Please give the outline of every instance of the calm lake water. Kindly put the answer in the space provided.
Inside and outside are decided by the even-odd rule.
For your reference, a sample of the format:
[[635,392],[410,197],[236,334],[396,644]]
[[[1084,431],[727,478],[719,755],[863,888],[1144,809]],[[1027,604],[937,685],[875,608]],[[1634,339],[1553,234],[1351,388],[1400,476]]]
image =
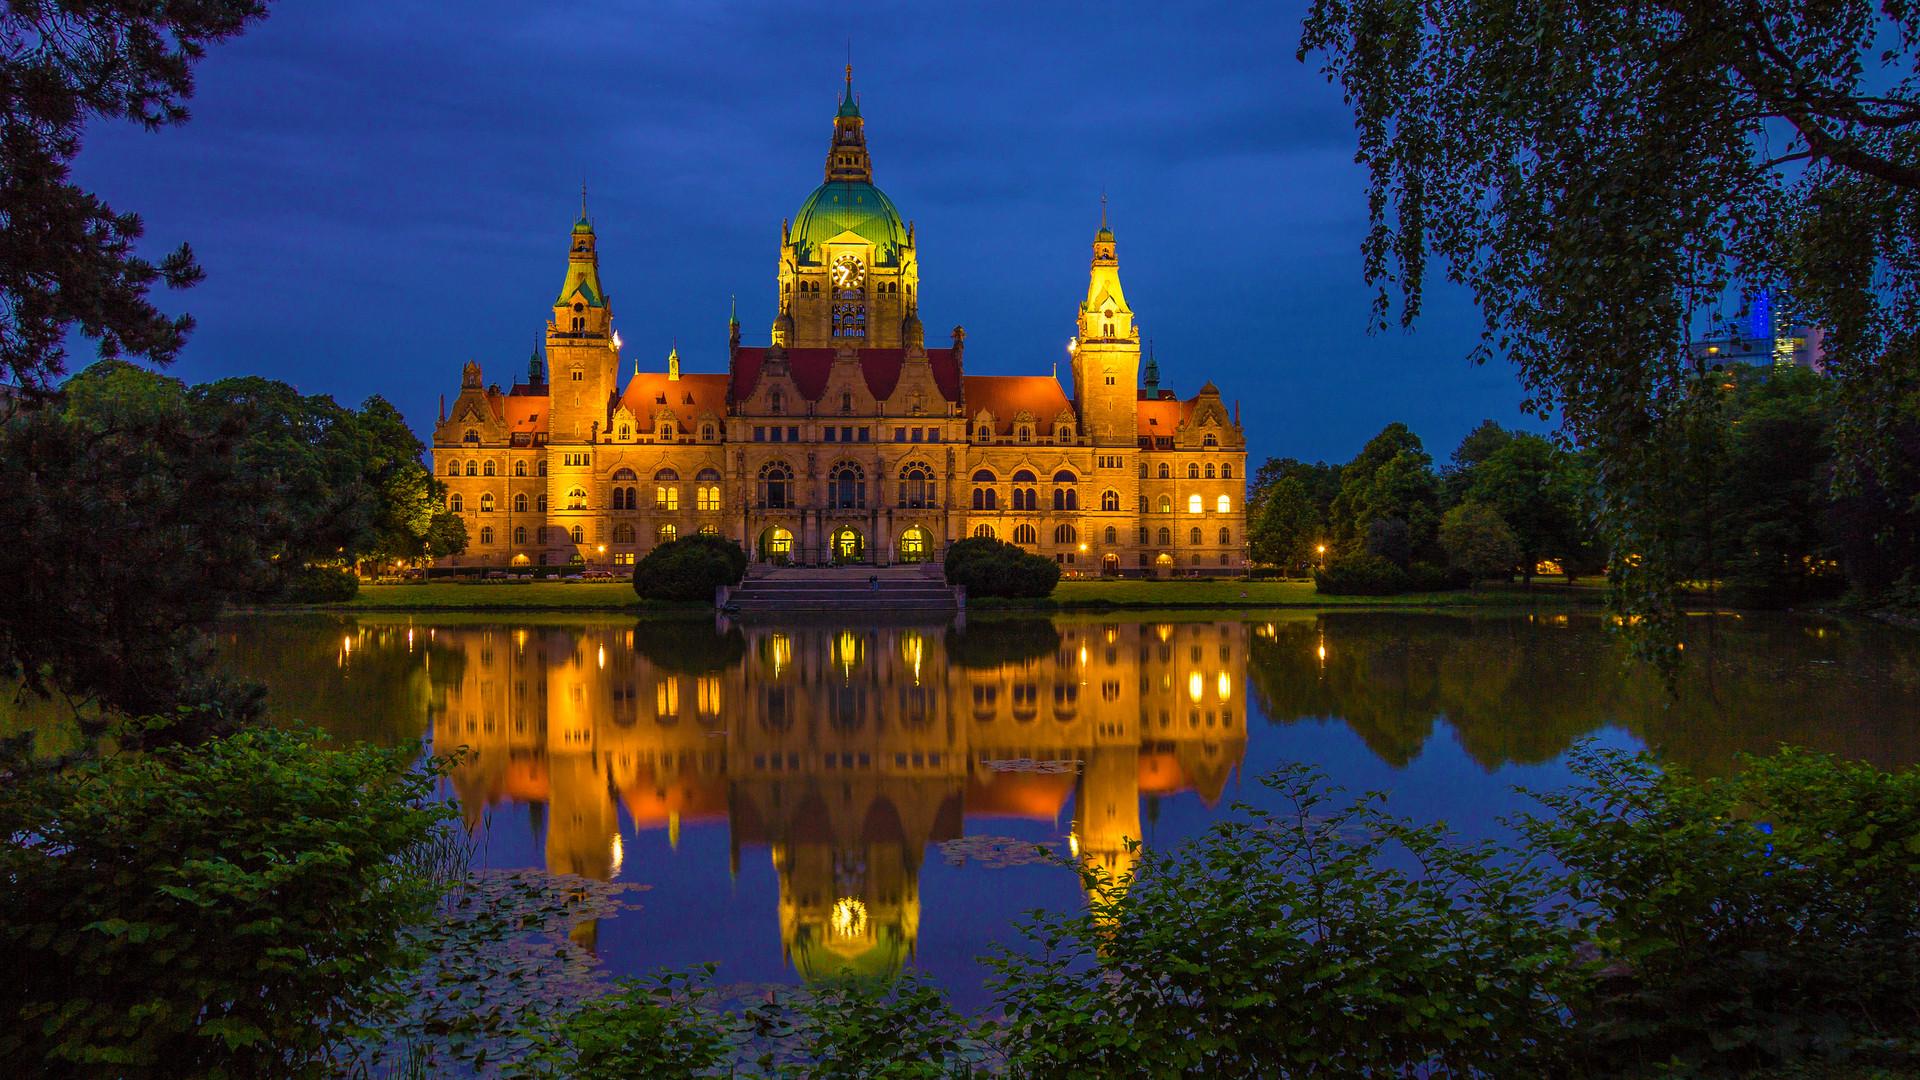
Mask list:
[[347,739],[470,750],[448,784],[490,867],[530,867],[647,885],[638,909],[577,931],[616,973],[718,961],[720,982],[797,982],[821,973],[926,968],[970,1005],[983,999],[977,960],[1029,908],[1079,903],[1075,877],[1001,845],[1016,839],[1115,863],[1128,835],[1164,845],[1196,833],[1237,799],[1259,802],[1258,775],[1288,761],[1315,762],[1349,790],[1390,789],[1396,811],[1476,835],[1499,834],[1498,817],[1531,804],[1512,789],[1565,783],[1564,754],[1579,739],[1655,751],[1702,774],[1734,770],[1737,755],[1792,743],[1896,768],[1920,758],[1920,634],[1864,622],[1756,616],[1695,618],[1677,696],[1649,671],[1630,668],[1598,616],[1286,612],[1134,621],[1073,617],[936,624],[775,625],[579,616],[255,617],[223,628],[225,662],[234,675],[268,684],[277,715],[309,720]]

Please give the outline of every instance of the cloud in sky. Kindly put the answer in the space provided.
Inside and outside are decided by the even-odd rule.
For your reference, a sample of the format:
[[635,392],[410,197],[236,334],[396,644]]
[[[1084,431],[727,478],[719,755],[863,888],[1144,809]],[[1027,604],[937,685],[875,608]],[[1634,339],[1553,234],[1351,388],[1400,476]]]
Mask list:
[[1245,407],[1256,454],[1345,460],[1388,421],[1406,420],[1441,458],[1483,416],[1514,424],[1520,392],[1509,369],[1467,365],[1479,319],[1458,290],[1436,289],[1417,333],[1370,336],[1358,248],[1366,212],[1349,113],[1313,64],[1294,60],[1301,10],[1250,3],[961,4],[605,3],[589,7],[501,2],[287,1],[242,39],[215,49],[201,68],[192,123],[154,135],[116,124],[94,130],[75,174],[117,207],[142,213],[154,252],[191,241],[210,274],[205,285],[160,301],[201,323],[174,373],[193,381],[256,372],[350,402],[382,393],[424,431],[469,358],[503,384],[522,372],[563,273],[567,235],[585,179],[626,356],[657,368],[674,340],[691,370],[723,370],[728,302],[737,295],[748,342],[764,341],[774,312],[777,231],[819,182],[849,38],[878,182],[919,231],[924,316],[932,338],[965,324],[971,372],[1028,373],[1064,361],[1103,191],[1108,195],[1129,297],[1173,387],[1185,394],[1209,378]]

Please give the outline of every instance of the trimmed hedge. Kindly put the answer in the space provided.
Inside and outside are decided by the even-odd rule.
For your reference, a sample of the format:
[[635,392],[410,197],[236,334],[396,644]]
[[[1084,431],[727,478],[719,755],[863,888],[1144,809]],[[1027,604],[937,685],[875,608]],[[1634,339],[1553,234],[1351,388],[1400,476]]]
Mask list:
[[950,545],[944,563],[947,583],[965,586],[969,597],[1043,598],[1051,595],[1059,580],[1060,568],[1053,560],[1026,552],[1016,545],[992,538],[968,537]]
[[1382,556],[1362,552],[1338,558],[1327,569],[1315,571],[1316,592],[1325,595],[1381,596],[1410,592],[1433,592],[1463,588],[1470,584],[1470,576],[1463,571],[1422,562],[1411,563],[1404,571]]
[[358,592],[359,580],[352,571],[335,567],[314,567],[310,566],[289,577],[284,588],[288,602],[305,604],[340,603],[352,600]]
[[659,545],[636,564],[631,580],[636,593],[643,599],[683,601],[711,601],[718,586],[738,584],[749,562],[746,553],[736,542],[721,537],[696,534]]

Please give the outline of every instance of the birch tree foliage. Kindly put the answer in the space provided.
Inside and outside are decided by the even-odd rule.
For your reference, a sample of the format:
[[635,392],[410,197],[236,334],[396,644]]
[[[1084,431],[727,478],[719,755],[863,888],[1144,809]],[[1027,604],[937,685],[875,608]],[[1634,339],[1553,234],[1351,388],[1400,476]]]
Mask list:
[[1798,323],[1824,327],[1830,389],[1839,412],[1839,482],[1883,464],[1896,416],[1913,401],[1920,317],[1920,5],[1907,0],[1596,3],[1562,0],[1316,0],[1305,23],[1299,58],[1317,57],[1355,112],[1359,162],[1368,170],[1370,225],[1362,250],[1376,329],[1414,325],[1430,271],[1470,288],[1485,318],[1474,362],[1503,357],[1516,364],[1531,413],[1559,416],[1562,437],[1595,450],[1600,511],[1612,544],[1616,603],[1665,626],[1676,602],[1673,520],[1695,494],[1692,444],[1718,387],[1686,347],[1742,291],[1766,287],[1793,298]]

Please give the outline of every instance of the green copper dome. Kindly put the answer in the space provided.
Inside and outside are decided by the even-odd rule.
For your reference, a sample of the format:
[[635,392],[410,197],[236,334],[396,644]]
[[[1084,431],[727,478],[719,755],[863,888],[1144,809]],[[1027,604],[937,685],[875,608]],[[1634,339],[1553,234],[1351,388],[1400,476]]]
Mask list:
[[581,217],[574,225],[572,231],[575,235],[582,234],[589,234],[593,232],[593,228],[589,220],[584,214]]
[[907,235],[907,228],[892,203],[879,189],[869,183],[853,181],[836,181],[823,184],[811,194],[797,213],[790,239],[801,262],[818,263],[824,258],[824,243],[850,230],[875,246],[874,262],[881,265],[897,263]]

